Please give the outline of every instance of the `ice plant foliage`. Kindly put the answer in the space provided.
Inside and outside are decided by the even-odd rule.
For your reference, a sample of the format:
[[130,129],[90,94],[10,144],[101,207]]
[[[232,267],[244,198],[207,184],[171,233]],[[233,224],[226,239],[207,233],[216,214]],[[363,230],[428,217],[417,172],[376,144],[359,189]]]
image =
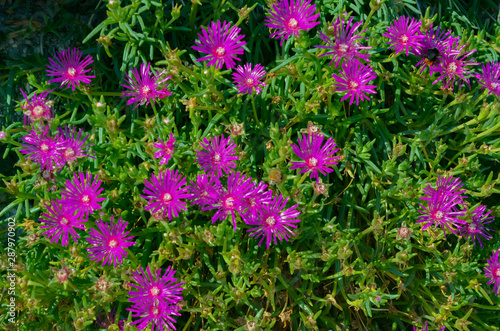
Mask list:
[[111,216],[110,223],[106,223],[99,219],[96,223],[99,231],[90,228],[89,238],[87,238],[88,244],[94,245],[86,249],[90,253],[89,257],[91,260],[102,261],[102,265],[111,264],[116,268],[118,264],[122,264],[123,259],[127,256],[126,248],[134,245],[133,236],[126,236],[130,231],[124,232],[129,222],[122,222],[121,216],[115,224],[112,215]]
[[64,247],[68,246],[69,236],[70,234],[76,244],[78,238],[80,237],[76,231],[76,229],[85,229],[84,222],[87,220],[82,220],[75,214],[73,210],[62,204],[60,200],[52,200],[51,203],[46,205],[48,213],[42,213],[42,222],[47,224],[40,227],[48,230],[43,233],[52,242],[58,243],[61,238],[61,245]]
[[342,70],[339,75],[333,74],[331,75],[337,82],[333,84],[336,86],[335,91],[347,92],[340,100],[342,101],[348,99],[351,106],[356,99],[356,105],[359,105],[359,101],[369,100],[368,94],[375,94],[376,85],[368,85],[369,82],[377,77],[377,76],[369,65],[363,65],[357,60],[353,60],[342,64]]
[[229,138],[225,139],[224,135],[212,137],[209,141],[206,137],[200,143],[205,150],[196,152],[198,163],[203,170],[211,175],[219,178],[223,176],[223,172],[227,174],[234,168],[236,167],[236,163],[232,161],[239,159],[236,155],[236,144]]
[[208,60],[207,66],[215,65],[217,69],[221,69],[224,64],[228,70],[235,66],[235,60],[240,61],[241,59],[236,55],[241,55],[244,53],[243,46],[247,43],[241,40],[245,37],[239,34],[241,30],[239,27],[231,26],[230,22],[223,21],[221,26],[219,19],[216,23],[212,21],[210,25],[206,28],[202,27],[202,34],[198,34],[199,41],[195,41],[196,46],[192,46],[191,48],[208,55],[196,60],[198,62]]
[[487,89],[489,94],[494,94],[498,97],[500,97],[500,63],[487,63],[484,65],[482,65],[482,74],[476,73],[475,76],[481,85],[480,88]]
[[161,170],[158,176],[152,175],[150,179],[144,182],[145,186],[142,197],[148,201],[148,205],[144,208],[154,213],[162,209],[163,209],[163,214],[168,216],[169,220],[172,220],[172,217],[177,217],[179,212],[187,209],[186,204],[182,199],[190,198],[191,195],[185,185],[187,179],[183,177],[179,171],[167,169],[163,173]]
[[22,107],[24,114],[24,125],[27,125],[33,122],[37,122],[42,123],[43,118],[48,121],[52,118],[52,109],[50,105],[50,101],[46,99],[51,91],[49,90],[43,92],[37,95],[37,91],[30,99],[26,94],[21,88],[21,92],[25,98],[26,104],[20,106]]
[[337,68],[339,63],[343,60],[348,62],[354,59],[361,59],[367,61],[369,60],[370,55],[361,53],[361,51],[371,49],[371,47],[363,46],[359,41],[367,38],[362,36],[367,30],[356,32],[363,23],[362,21],[354,23],[352,16],[347,23],[347,25],[343,18],[338,17],[336,21],[333,24],[334,36],[333,40],[320,31],[319,34],[320,39],[324,41],[327,45],[316,45],[315,47],[329,50],[318,57],[333,55],[330,65],[335,61],[335,68]]
[[489,284],[494,284],[493,290],[496,296],[497,295],[498,296],[500,292],[500,260],[499,258],[500,250],[495,250],[497,251],[493,251],[493,253],[487,261],[487,265],[485,266],[484,273],[486,277],[491,279],[486,283]]
[[[425,324],[424,328],[423,326],[421,330],[418,330],[414,325],[413,329],[415,329],[412,331],[428,331],[428,323],[426,320]],[[446,329],[446,327],[442,327],[442,328],[438,330],[441,331],[442,331]]]
[[69,209],[77,213],[77,215],[86,217],[94,211],[99,209],[102,207],[98,203],[105,200],[105,199],[98,196],[104,189],[100,187],[101,183],[96,174],[94,178],[90,172],[83,173],[79,172],[74,174],[73,179],[65,181],[65,189],[61,191],[64,200],[61,202],[66,205]]
[[272,5],[272,10],[269,11],[264,24],[271,29],[275,29],[278,30],[270,34],[270,38],[280,39],[280,46],[291,36],[299,37],[299,30],[309,31],[321,22],[316,22],[320,14],[319,13],[315,14],[316,8],[316,4],[311,4],[311,0],[278,0],[278,2]]
[[152,103],[154,106],[156,98],[164,98],[172,94],[165,86],[169,85],[164,83],[169,80],[171,76],[166,76],[163,71],[157,75],[151,73],[150,63],[148,62],[147,64],[143,63],[140,67],[140,73],[137,68],[132,68],[132,76],[129,76],[126,72],[126,85],[122,86],[128,90],[123,91],[121,97],[128,97],[127,105],[136,104],[134,109],[140,105],[143,106]]
[[32,130],[28,135],[21,137],[24,142],[20,145],[24,146],[20,150],[21,153],[27,155],[29,159],[39,164],[42,169],[50,169],[52,170],[57,169],[63,166],[65,162],[60,151],[61,143],[59,142],[50,135],[50,127],[47,125],[39,131]]
[[472,238],[474,245],[476,244],[475,240],[477,239],[480,244],[481,248],[483,248],[483,245],[480,236],[489,241],[492,237],[488,232],[493,230],[488,228],[484,225],[493,222],[494,218],[493,216],[489,216],[492,212],[490,211],[486,212],[486,206],[482,205],[478,205],[471,213],[471,217],[472,221],[466,224],[461,228],[460,235],[465,236],[468,238]]
[[460,190],[463,185],[458,178],[447,177],[440,177],[437,182],[437,189],[427,186],[423,191],[429,196],[419,198],[428,202],[426,206],[419,204],[422,209],[418,210],[422,215],[418,216],[416,223],[425,223],[422,231],[433,225],[436,228],[441,226],[446,237],[446,228],[456,235],[456,230],[461,228],[467,222],[459,218],[465,215],[466,211],[458,208],[463,202],[464,196],[461,195],[466,190]]
[[300,213],[297,209],[299,205],[295,205],[285,210],[289,198],[283,199],[281,192],[279,196],[275,196],[273,200],[262,208],[261,209],[257,217],[246,221],[246,224],[254,227],[246,231],[251,232],[250,237],[262,237],[259,242],[259,247],[265,239],[267,249],[268,249],[273,241],[276,245],[279,238],[279,241],[288,241],[289,237],[295,233],[289,228],[296,228],[295,223],[301,222],[299,218]]
[[162,164],[167,164],[168,162],[171,158],[174,152],[174,144],[176,140],[173,136],[173,134],[171,131],[169,141],[164,142],[160,139],[157,140],[161,141],[159,143],[155,143],[153,144],[155,148],[159,149],[159,150],[155,152],[154,157],[157,158],[161,158],[160,162],[160,166]]
[[263,82],[261,82],[262,77],[267,73],[262,65],[258,64],[252,69],[252,64],[248,63],[243,66],[238,66],[235,73],[233,73],[233,81],[237,88],[239,93],[252,94],[255,88],[255,90],[258,95],[262,91],[262,87],[267,85]]
[[73,92],[75,90],[75,86],[79,86],[80,82],[88,84],[91,82],[91,78],[95,78],[95,76],[85,74],[92,70],[91,68],[87,68],[93,61],[91,56],[87,55],[82,60],[83,53],[79,50],[75,48],[69,49],[55,53],[54,59],[49,57],[49,62],[46,76],[57,77],[48,81],[48,83],[61,83],[61,87],[66,86],[71,87]]
[[402,16],[397,19],[395,19],[392,25],[388,27],[387,32],[382,35],[390,39],[389,43],[391,48],[393,48],[396,54],[401,52],[405,52],[408,57],[410,50],[423,46],[420,42],[424,37],[420,32],[421,22],[414,19]]
[[339,164],[336,160],[340,159],[340,156],[333,156],[340,148],[335,149],[336,145],[334,138],[327,138],[325,143],[323,146],[324,135],[315,133],[317,134],[303,134],[302,139],[298,137],[298,147],[295,143],[291,145],[294,152],[303,161],[291,161],[292,166],[289,169],[301,169],[299,173],[305,173],[310,172],[310,178],[318,178],[318,172],[325,175],[333,171],[332,166]]

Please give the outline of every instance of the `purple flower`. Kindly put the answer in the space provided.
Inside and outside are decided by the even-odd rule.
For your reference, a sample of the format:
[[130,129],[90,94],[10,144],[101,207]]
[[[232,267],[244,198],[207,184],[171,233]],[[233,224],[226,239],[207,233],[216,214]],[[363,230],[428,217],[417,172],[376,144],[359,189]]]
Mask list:
[[296,228],[297,226],[293,224],[300,222],[299,216],[300,212],[295,209],[299,206],[295,205],[288,209],[284,210],[289,199],[288,196],[284,201],[281,192],[280,195],[275,197],[268,205],[263,206],[259,213],[258,217],[245,223],[255,227],[246,231],[251,232],[250,237],[254,236],[257,238],[261,236],[262,237],[258,244],[260,246],[264,239],[266,240],[266,247],[269,248],[272,241],[277,245],[277,238],[281,241],[285,240],[288,241],[289,236],[294,234],[290,228]]
[[189,185],[189,190],[192,194],[191,198],[193,199],[192,204],[196,204],[202,207],[216,202],[217,196],[217,192],[221,190],[222,186],[219,181],[217,177],[210,177],[205,174],[201,174],[197,176],[196,182],[192,182],[190,186]]
[[351,106],[356,98],[356,104],[359,105],[359,100],[369,100],[367,93],[375,94],[376,85],[368,85],[369,82],[377,77],[370,66],[361,64],[358,60],[353,60],[342,64],[342,70],[340,73],[341,77],[333,73],[332,76],[336,81],[333,85],[337,86],[333,91],[347,91],[347,94],[340,99],[342,101],[350,98],[350,104]]
[[479,81],[482,86],[479,87],[482,89],[488,89],[490,95],[492,93],[500,97],[500,63],[486,63],[486,65],[482,65],[482,74],[476,73],[475,76]]
[[65,185],[67,189],[61,190],[62,196],[66,199],[61,202],[66,205],[70,209],[77,212],[77,215],[88,217],[89,213],[93,213],[93,211],[102,208],[98,203],[106,199],[97,197],[103,190],[100,186],[101,183],[97,174],[93,180],[90,172],[83,173],[79,172],[74,174],[73,180],[66,180]]
[[21,88],[21,92],[26,100],[26,104],[21,106],[24,112],[24,125],[30,124],[31,122],[38,121],[42,124],[42,119],[49,120],[52,118],[52,110],[50,105],[50,101],[45,99],[52,90],[45,91],[38,95],[37,95],[36,91],[30,100],[25,93]]
[[490,280],[486,283],[489,284],[494,284],[494,286],[493,290],[498,297],[500,290],[500,270],[499,251],[497,250],[498,251],[493,251],[493,255],[487,260],[488,265],[485,267],[484,272],[486,277],[490,278]]
[[64,132],[61,127],[58,128],[59,132],[55,139],[60,143],[59,150],[63,159],[64,159],[66,163],[70,165],[74,162],[79,158],[85,157],[89,157],[95,159],[95,157],[91,156],[84,146],[85,141],[88,139],[88,135],[82,139],[82,130],[79,130],[78,134],[76,134],[76,127],[65,125]]
[[131,97],[127,102],[127,105],[137,103],[134,109],[141,105],[147,105],[151,102],[154,106],[155,102],[155,98],[164,98],[172,93],[166,89],[167,84],[161,85],[171,78],[171,76],[161,78],[163,74],[163,72],[156,76],[151,74],[149,61],[147,64],[143,63],[140,67],[140,74],[137,68],[132,68],[132,77],[126,73],[126,83],[129,85],[123,85],[123,87],[129,89],[130,91],[126,90],[122,92],[123,94],[119,97]]
[[65,85],[71,86],[73,92],[75,89],[75,83],[78,87],[81,82],[89,84],[91,82],[91,78],[96,78],[93,76],[84,74],[92,70],[85,67],[94,62],[89,54],[83,60],[81,59],[83,54],[81,51],[75,48],[71,49],[67,49],[56,53],[55,60],[49,57],[49,63],[47,72],[47,76],[59,77],[48,81],[47,83],[53,83],[51,82],[61,83],[61,88]]
[[475,52],[476,50],[469,51],[462,54],[457,54],[453,52],[454,45],[450,43],[447,50],[445,54],[441,60],[440,67],[440,77],[433,82],[434,85],[439,81],[443,80],[444,87],[453,87],[457,77],[459,78],[460,83],[458,88],[462,88],[464,80],[470,88],[470,84],[468,76],[470,75],[469,70],[464,66],[476,65],[480,64],[475,62],[466,60],[466,58]]
[[144,208],[147,210],[153,210],[150,212],[154,213],[162,209],[164,210],[164,215],[168,215],[169,220],[172,220],[172,216],[177,217],[179,211],[187,209],[186,204],[182,199],[191,197],[186,186],[186,178],[182,177],[180,171],[167,169],[165,172],[161,172],[157,177],[152,174],[150,181],[146,180],[145,185],[146,187],[143,192],[145,195],[140,195],[150,203]]
[[259,182],[256,186],[255,183],[251,183],[251,188],[250,192],[247,197],[243,199],[242,208],[246,209],[245,214],[244,220],[250,220],[258,216],[259,211],[271,202],[272,196],[272,191],[267,190],[268,185],[263,182]]
[[446,32],[439,26],[436,28],[431,27],[424,36],[421,42],[422,46],[415,49],[414,51],[415,55],[422,58],[415,67],[422,66],[420,72],[421,72],[427,67],[429,67],[431,77],[434,72],[439,72],[441,60],[444,55],[460,54],[460,50],[450,49],[448,45],[457,43],[459,39],[453,36],[450,31]]
[[20,149],[21,154],[25,154],[33,161],[39,163],[41,168],[53,170],[55,168],[63,167],[65,162],[59,150],[61,145],[57,140],[52,138],[49,133],[49,126],[45,126],[40,132],[32,131],[27,135],[22,138],[25,143],[20,144],[24,147]]
[[273,11],[270,10],[265,20],[265,25],[271,29],[276,29],[278,30],[270,34],[270,38],[281,39],[280,46],[283,44],[283,41],[288,39],[292,35],[298,38],[300,30],[308,31],[320,23],[315,21],[319,16],[321,14],[313,14],[316,10],[316,5],[311,5],[311,0],[278,0],[277,4],[272,4]]
[[334,149],[336,145],[334,138],[328,138],[324,146],[322,146],[324,136],[321,134],[303,134],[302,139],[298,138],[298,146],[294,144],[291,145],[294,152],[303,161],[291,161],[292,166],[289,169],[301,169],[299,173],[311,172],[310,178],[318,178],[318,171],[325,175],[333,171],[332,166],[339,163],[335,161],[341,158],[338,156],[333,156],[340,148]]
[[160,162],[160,166],[162,164],[167,164],[168,162],[171,158],[173,154],[174,150],[174,144],[176,140],[173,136],[172,131],[170,134],[170,139],[164,143],[161,139],[157,139],[161,142],[159,143],[154,143],[154,147],[159,149],[159,151],[156,151],[154,155],[155,158],[161,158]]
[[243,212],[245,198],[249,197],[252,191],[251,178],[247,178],[239,172],[233,172],[229,174],[227,181],[227,188],[226,190],[222,188],[217,191],[215,197],[215,201],[210,205],[203,207],[201,211],[213,209],[217,209],[217,210],[212,218],[212,224],[219,220],[224,221],[228,215],[231,215],[234,229],[236,232],[236,212],[243,218],[244,217]]
[[87,220],[81,220],[74,212],[64,205],[58,200],[52,200],[50,205],[46,205],[48,213],[43,213],[41,216],[45,218],[41,221],[48,224],[40,227],[49,229],[43,233],[52,242],[58,243],[58,242],[62,235],[61,245],[65,248],[68,244],[70,233],[75,243],[76,243],[79,236],[74,229],[85,229],[83,223]]
[[472,237],[475,247],[475,240],[476,238],[479,242],[482,249],[483,247],[480,237],[481,236],[487,240],[489,240],[493,237],[487,231],[493,231],[484,225],[490,223],[494,220],[494,216],[489,216],[491,213],[491,211],[485,213],[487,207],[483,205],[478,205],[471,213],[472,222],[465,224],[463,228],[462,227],[459,234],[468,238]]
[[259,80],[267,73],[262,65],[257,64],[252,71],[252,66],[249,62],[243,66],[238,66],[235,73],[233,73],[233,81],[236,85],[239,93],[252,94],[254,87],[257,94],[258,94],[262,91],[262,87],[267,85]]
[[390,39],[389,44],[391,44],[390,48],[392,48],[395,50],[395,54],[406,51],[406,54],[408,57],[410,49],[417,48],[423,46],[420,42],[424,37],[420,32],[421,22],[413,18],[409,18],[402,16],[394,20],[393,25],[388,27],[388,32],[383,34],[382,35]]
[[92,260],[100,261],[103,260],[102,266],[108,263],[110,266],[114,261],[114,267],[117,268],[117,262],[121,265],[123,258],[127,256],[127,253],[124,248],[132,246],[136,243],[128,240],[133,239],[133,237],[125,237],[130,231],[124,232],[128,222],[122,222],[121,216],[115,225],[113,221],[113,215],[111,215],[110,223],[106,223],[99,219],[96,223],[100,231],[100,232],[90,228],[89,238],[87,238],[88,243],[94,245],[86,249],[90,254],[88,257]]
[[133,325],[136,324],[139,331],[146,329],[151,323],[151,331],[163,331],[176,330],[174,323],[177,321],[171,316],[181,316],[178,312],[181,308],[176,305],[162,305],[155,303],[149,302],[142,305],[134,305],[126,310],[132,312],[132,318],[139,318],[139,319],[129,324]]
[[334,41],[320,31],[318,36],[328,45],[316,45],[315,47],[328,49],[329,51],[323,54],[319,55],[319,57],[330,55],[333,55],[330,65],[335,61],[335,67],[337,68],[342,59],[349,61],[358,58],[367,61],[370,55],[361,53],[360,50],[365,50],[370,49],[373,47],[364,46],[356,40],[358,39],[369,39],[361,36],[362,34],[367,31],[366,29],[360,32],[356,32],[363,22],[352,23],[353,17],[348,21],[346,26],[343,18],[338,18],[333,25],[334,31],[335,41]]
[[457,234],[454,227],[460,228],[467,222],[458,218],[465,215],[465,210],[459,210],[458,206],[465,203],[463,200],[465,197],[461,195],[466,190],[460,190],[463,184],[458,179],[439,177],[436,190],[432,188],[428,185],[423,191],[429,196],[419,198],[427,201],[427,207],[419,204],[422,209],[418,211],[423,215],[418,216],[416,223],[426,223],[422,229],[423,231],[434,224],[436,229],[439,225],[443,230],[446,237],[446,227],[455,234]]
[[128,292],[129,297],[130,295],[129,301],[137,305],[143,305],[148,303],[157,304],[161,306],[176,304],[183,299],[181,295],[183,288],[181,287],[185,282],[177,282],[177,278],[174,278],[176,271],[169,266],[162,275],[162,269],[158,269],[156,272],[151,272],[150,267],[147,266],[146,272],[140,267],[138,271],[134,272],[132,278],[136,281],[138,285],[129,283],[128,285],[138,290]]
[[227,175],[231,169],[236,167],[236,163],[232,161],[239,159],[237,158],[235,149],[237,145],[229,138],[225,139],[224,135],[219,135],[221,136],[212,137],[209,142],[205,137],[200,144],[204,147],[205,151],[196,151],[198,163],[203,170],[213,176],[214,174],[219,178],[223,176],[223,170]]
[[198,39],[201,41],[195,41],[196,46],[192,46],[193,49],[206,54],[206,56],[196,60],[198,62],[208,60],[207,66],[215,65],[217,69],[221,69],[225,63],[227,69],[232,69],[235,65],[234,59],[240,61],[240,59],[235,55],[240,55],[244,53],[243,46],[246,45],[246,41],[241,41],[244,37],[244,35],[239,35],[241,28],[234,26],[231,27],[231,23],[224,21],[221,28],[221,23],[218,19],[217,23],[213,22],[206,28],[202,27],[202,34],[198,34]]
[[[422,327],[421,331],[427,331],[428,329],[428,322],[426,321],[425,323],[425,327]],[[444,326],[438,331],[442,331],[445,330],[446,327]],[[416,327],[413,327],[414,331],[418,331]]]

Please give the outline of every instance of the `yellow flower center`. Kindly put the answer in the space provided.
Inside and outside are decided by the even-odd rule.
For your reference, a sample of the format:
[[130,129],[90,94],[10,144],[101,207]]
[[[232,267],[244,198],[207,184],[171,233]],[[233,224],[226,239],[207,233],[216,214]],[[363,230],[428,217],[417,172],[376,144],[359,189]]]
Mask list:
[[265,219],[265,223],[269,226],[274,226],[276,224],[276,220],[274,216],[270,216]]
[[165,203],[169,203],[171,202],[173,198],[172,198],[171,194],[167,193],[165,193],[162,198],[162,201]]
[[69,76],[73,77],[75,76],[77,72],[75,68],[71,67],[69,68],[68,68],[67,72]]
[[310,167],[314,167],[318,164],[318,160],[316,158],[312,157],[307,161],[307,165]]
[[296,29],[298,26],[298,21],[296,19],[292,18],[291,17],[287,23],[288,28],[291,29]]
[[70,223],[69,222],[68,218],[64,217],[62,217],[60,221],[61,226],[62,225],[66,225]]
[[448,71],[451,73],[455,73],[458,68],[457,64],[455,63],[457,62],[454,62],[450,63],[448,67]]
[[349,89],[357,89],[359,85],[358,83],[354,81],[350,81],[348,85],[349,87]]
[[349,45],[347,44],[340,44],[339,47],[339,51],[340,53],[344,53],[348,52],[349,48]]
[[43,143],[42,143],[40,147],[41,151],[43,152],[47,152],[49,150],[49,146],[47,144]]
[[91,200],[89,195],[83,195],[81,199],[82,202],[86,204],[88,204],[90,201]]
[[35,107],[34,107],[32,111],[33,115],[37,117],[43,115],[44,113],[44,107],[39,105]]
[[213,157],[214,162],[218,162],[217,163],[221,161],[222,157],[221,157],[220,153],[215,153],[215,155]]
[[224,56],[226,52],[224,48],[224,47],[221,46],[217,48],[215,52],[215,53],[218,57],[222,57]]
[[250,78],[246,79],[246,84],[249,85],[253,85],[254,83],[254,79]]
[[109,247],[112,248],[116,248],[118,245],[118,241],[115,239],[113,239],[109,241]]
[[157,286],[153,286],[150,290],[151,295],[154,296],[158,296],[160,292],[160,290]]
[[141,89],[142,94],[147,96],[151,92],[151,88],[148,86],[143,86]]
[[69,147],[70,148],[67,148],[64,152],[64,157],[67,159],[72,158],[75,154],[74,150],[73,149]]
[[444,216],[444,213],[441,211],[437,211],[435,214],[435,216],[437,220],[441,220]]
[[400,36],[400,39],[401,43],[405,44],[408,43],[409,39],[409,37],[405,34],[404,34]]
[[224,204],[226,208],[230,208],[234,207],[234,200],[235,202],[234,198],[230,197],[229,197],[225,199]]

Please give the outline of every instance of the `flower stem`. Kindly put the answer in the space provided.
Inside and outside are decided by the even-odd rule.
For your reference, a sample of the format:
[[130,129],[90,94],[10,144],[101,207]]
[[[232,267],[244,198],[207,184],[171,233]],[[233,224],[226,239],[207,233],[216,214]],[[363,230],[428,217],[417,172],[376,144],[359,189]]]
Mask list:
[[251,94],[251,99],[253,111],[255,119],[255,120],[258,124],[261,130],[264,131],[263,127],[261,123],[258,118],[256,108],[253,94]]

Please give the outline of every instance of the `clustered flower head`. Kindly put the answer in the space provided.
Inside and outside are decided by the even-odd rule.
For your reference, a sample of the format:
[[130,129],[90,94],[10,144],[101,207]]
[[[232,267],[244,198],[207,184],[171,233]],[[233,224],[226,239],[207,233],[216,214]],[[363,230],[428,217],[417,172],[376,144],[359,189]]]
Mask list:
[[61,202],[81,217],[85,216],[86,218],[96,210],[101,208],[100,202],[106,200],[98,195],[104,190],[100,186],[102,181],[98,180],[98,175],[93,176],[90,172],[85,173],[80,172],[74,174],[73,179],[65,181],[65,189],[61,191],[62,195],[65,199]]
[[408,57],[410,50],[412,50],[422,46],[421,41],[424,37],[420,32],[421,22],[413,18],[409,18],[404,16],[402,16],[397,19],[395,19],[392,25],[388,27],[388,32],[383,34],[382,35],[390,39],[389,44],[391,44],[390,48],[394,49],[396,54],[401,52],[405,52]]
[[129,301],[133,304],[131,308],[126,309],[132,312],[133,317],[139,318],[130,324],[136,324],[139,330],[145,329],[149,324],[153,329],[162,330],[175,330],[175,320],[172,316],[180,316],[179,310],[182,309],[177,305],[182,299],[181,293],[183,289],[182,286],[185,282],[179,282],[174,276],[176,272],[169,266],[163,274],[161,269],[156,270],[156,272],[152,271],[148,265],[145,272],[141,267],[138,271],[134,272],[132,277],[137,284],[129,283],[128,285],[135,289],[127,293],[130,295]]
[[367,61],[369,60],[370,55],[362,53],[361,51],[371,49],[372,47],[362,45],[358,40],[368,39],[362,36],[367,30],[356,32],[363,23],[362,21],[354,23],[352,16],[347,23],[343,18],[338,17],[336,21],[333,24],[334,36],[333,40],[323,33],[319,31],[319,37],[328,45],[317,45],[314,47],[328,49],[326,53],[319,55],[319,57],[333,55],[330,65],[335,61],[335,68],[337,68],[339,63],[343,60],[349,62],[354,59],[359,59]]
[[30,160],[39,164],[42,169],[48,169],[52,170],[61,168],[65,162],[60,150],[62,145],[63,144],[50,135],[50,127],[47,125],[39,131],[32,129],[28,135],[21,137],[24,142],[20,145],[24,146],[20,150],[21,153],[27,155]]
[[239,93],[252,94],[255,88],[256,93],[259,94],[262,90],[262,86],[266,86],[265,82],[261,82],[262,77],[267,73],[262,65],[258,64],[252,69],[252,64],[248,63],[243,66],[239,65],[236,69],[236,73],[233,73],[233,78]]
[[487,231],[493,231],[484,225],[493,222],[494,217],[489,215],[493,212],[490,211],[486,212],[486,206],[482,205],[478,205],[475,209],[471,211],[471,222],[466,224],[462,227],[459,234],[468,238],[472,238],[475,247],[475,240],[477,239],[482,249],[483,245],[480,236],[489,241],[492,237]]
[[332,73],[332,77],[336,80],[335,87],[336,85],[335,91],[348,92],[341,99],[341,101],[348,99],[350,99],[350,104],[351,106],[356,99],[356,104],[359,105],[359,101],[369,100],[368,94],[375,94],[376,85],[369,85],[369,82],[377,77],[377,76],[369,65],[364,65],[357,60],[353,60],[342,64],[343,71],[340,72],[341,76]]
[[487,261],[487,264],[484,270],[484,273],[486,277],[491,279],[486,283],[489,284],[494,284],[493,290],[496,296],[497,295],[498,296],[500,292],[500,265],[499,250],[495,250],[497,251],[493,251],[493,253]]
[[154,147],[158,149],[160,149],[159,150],[155,152],[154,157],[157,158],[161,158],[159,165],[160,164],[167,164],[168,162],[171,158],[174,152],[174,144],[176,140],[173,136],[173,134],[171,131],[169,141],[164,142],[160,139],[157,140],[161,141],[158,143],[154,143]]
[[206,137],[200,144],[204,147],[205,151],[197,151],[197,161],[201,168],[212,176],[215,176],[219,178],[223,176],[223,172],[228,175],[232,168],[236,168],[235,160],[238,160],[238,156],[236,156],[236,144],[229,138],[225,139],[224,135],[212,137],[209,141]]
[[309,31],[321,22],[316,22],[320,14],[319,13],[315,14],[316,9],[316,5],[311,4],[311,0],[278,0],[277,4],[272,4],[273,10],[268,12],[268,15],[265,20],[265,25],[271,29],[275,29],[278,30],[270,34],[270,38],[280,39],[280,46],[291,36],[299,37],[299,30]]
[[47,224],[40,227],[48,230],[43,233],[52,242],[57,243],[61,238],[61,245],[64,247],[68,246],[69,238],[70,234],[75,243],[80,236],[79,236],[75,229],[85,229],[84,223],[87,219],[82,219],[70,208],[59,200],[52,200],[51,203],[46,205],[48,213],[42,213],[42,221]]
[[140,67],[140,73],[137,68],[132,68],[132,76],[130,76],[126,73],[126,85],[122,86],[128,90],[123,91],[121,97],[128,97],[127,105],[136,104],[134,109],[141,105],[141,106],[150,104],[154,105],[156,98],[164,98],[172,94],[171,92],[167,90],[165,82],[170,79],[171,76],[163,77],[165,76],[163,72],[157,75],[151,74],[150,63],[148,62],[147,64],[143,63]]
[[482,66],[482,74],[476,73],[475,76],[481,85],[480,88],[487,89],[489,94],[494,94],[500,97],[500,63],[487,63]]
[[21,92],[25,98],[26,104],[20,106],[24,112],[24,125],[27,125],[33,122],[37,122],[41,124],[43,119],[49,121],[52,117],[52,112],[51,101],[47,100],[47,96],[52,91],[47,90],[37,95],[37,91],[30,99],[21,88]]
[[463,209],[459,209],[459,206],[464,204],[464,200],[465,196],[461,195],[466,191],[461,189],[463,185],[459,178],[447,177],[440,177],[437,182],[437,188],[435,189],[428,185],[423,189],[427,196],[419,198],[428,202],[426,206],[419,204],[422,209],[418,211],[423,214],[418,217],[417,223],[424,223],[423,231],[432,225],[436,228],[441,226],[446,237],[446,228],[457,235],[456,230],[461,228],[467,222],[460,218],[467,212]]
[[207,66],[215,65],[217,69],[221,69],[225,64],[227,69],[235,67],[235,60],[239,61],[242,60],[236,56],[244,53],[243,46],[247,43],[241,40],[245,37],[239,34],[241,30],[239,27],[231,26],[230,22],[223,21],[222,23],[218,20],[216,23],[212,21],[210,25],[206,28],[202,27],[202,34],[198,34],[199,41],[195,41],[196,46],[192,46],[191,48],[208,55],[196,60],[198,62],[208,60]]
[[89,54],[82,59],[83,52],[75,48],[71,49],[67,49],[56,53],[54,59],[49,57],[49,62],[47,72],[47,76],[57,77],[47,82],[50,83],[61,83],[61,87],[66,86],[71,87],[73,92],[75,90],[75,86],[79,86],[80,82],[88,84],[91,82],[91,78],[95,78],[95,76],[85,74],[92,70],[86,67],[94,62]]

